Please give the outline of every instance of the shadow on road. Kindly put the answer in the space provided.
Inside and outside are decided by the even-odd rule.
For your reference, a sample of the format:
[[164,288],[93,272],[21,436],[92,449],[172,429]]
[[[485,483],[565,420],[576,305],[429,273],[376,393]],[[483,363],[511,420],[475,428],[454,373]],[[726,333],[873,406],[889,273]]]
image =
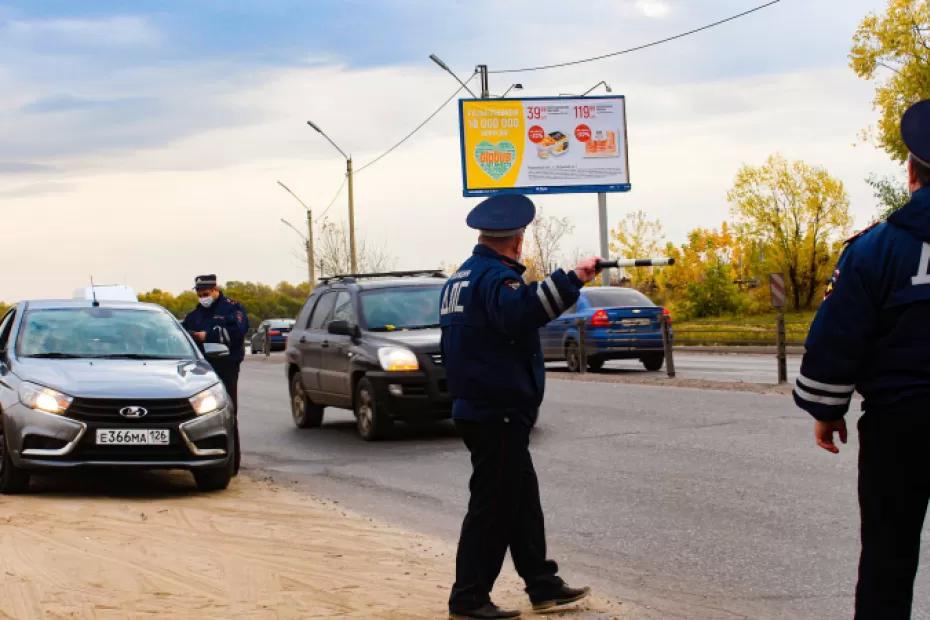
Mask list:
[[[438,422],[418,424],[396,423],[387,436],[373,443],[382,444],[399,443],[429,439],[439,439],[458,438],[458,434],[452,422],[447,420]],[[346,420],[328,422],[324,419],[323,425],[318,429],[310,429],[307,434],[314,433],[322,435],[346,437],[361,444],[365,443],[358,435],[355,422]]]

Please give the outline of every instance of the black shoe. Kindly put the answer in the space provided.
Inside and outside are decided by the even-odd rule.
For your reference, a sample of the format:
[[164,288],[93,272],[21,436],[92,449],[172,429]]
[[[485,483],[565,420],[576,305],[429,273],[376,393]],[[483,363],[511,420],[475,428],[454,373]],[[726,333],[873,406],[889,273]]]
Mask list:
[[476,620],[499,619],[508,619],[521,617],[521,612],[518,610],[505,610],[500,608],[493,603],[490,602],[480,607],[470,611],[450,611],[449,616],[450,620]]
[[590,587],[576,588],[572,588],[564,584],[559,587],[538,597],[531,597],[533,609],[539,611],[576,602],[585,598],[590,594]]

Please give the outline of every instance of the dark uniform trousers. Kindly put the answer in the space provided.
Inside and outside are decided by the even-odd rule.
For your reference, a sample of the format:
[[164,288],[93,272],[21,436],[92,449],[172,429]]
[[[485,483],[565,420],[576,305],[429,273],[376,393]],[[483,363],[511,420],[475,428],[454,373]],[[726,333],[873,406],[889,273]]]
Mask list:
[[529,449],[530,426],[515,418],[509,418],[508,422],[477,422],[456,420],[455,425],[470,452],[473,471],[469,485],[471,494],[467,513],[463,523],[456,561],[456,581],[452,589],[449,604],[451,610],[470,610],[487,603],[495,581],[500,572],[508,547],[517,571],[527,585],[526,590],[530,597],[550,591],[564,582],[557,576],[558,565],[547,558],[543,514],[540,502],[538,482]]
[[233,403],[235,423],[234,428],[235,462],[234,469],[238,473],[241,462],[240,440],[238,422],[238,380],[240,369],[240,362],[227,360],[216,360],[212,365],[216,373],[222,382]]
[[859,491],[862,549],[856,593],[856,620],[908,620],[911,616],[913,586],[919,562],[921,532],[930,497],[930,415],[926,410],[914,413],[886,412],[865,413],[858,422],[860,441],[859,470]]

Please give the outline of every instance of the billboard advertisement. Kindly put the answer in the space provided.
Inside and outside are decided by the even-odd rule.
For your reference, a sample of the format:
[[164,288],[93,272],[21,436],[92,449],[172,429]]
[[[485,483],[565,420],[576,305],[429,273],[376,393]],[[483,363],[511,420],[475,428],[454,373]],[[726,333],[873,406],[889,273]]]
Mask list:
[[463,99],[459,101],[460,135],[464,196],[484,196],[501,192],[532,194],[592,192],[621,192],[630,190],[626,125],[625,98],[620,96],[504,99]]

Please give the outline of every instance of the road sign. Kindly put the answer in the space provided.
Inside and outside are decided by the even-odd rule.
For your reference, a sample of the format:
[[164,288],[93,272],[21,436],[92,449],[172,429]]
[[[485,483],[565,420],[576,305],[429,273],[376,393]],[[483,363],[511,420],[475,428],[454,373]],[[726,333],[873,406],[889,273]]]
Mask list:
[[459,101],[461,158],[464,196],[482,196],[502,192],[527,194],[630,191],[626,123],[625,100],[623,96],[507,99],[464,99]]
[[784,308],[786,301],[786,289],[783,274],[777,273],[772,273],[770,277],[771,302],[773,307],[778,308]]

